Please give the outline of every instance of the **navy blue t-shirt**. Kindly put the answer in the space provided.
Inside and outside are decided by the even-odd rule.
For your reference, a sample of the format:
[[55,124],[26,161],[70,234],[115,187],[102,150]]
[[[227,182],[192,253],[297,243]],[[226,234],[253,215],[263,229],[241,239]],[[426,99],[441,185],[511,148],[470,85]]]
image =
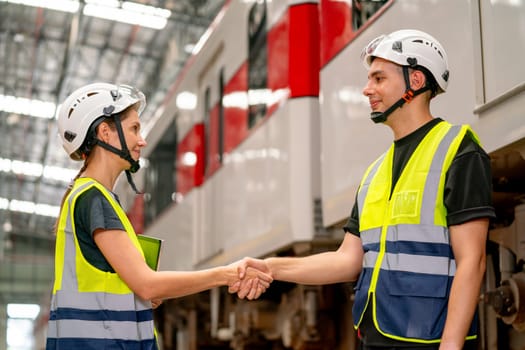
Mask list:
[[[74,212],[74,218],[77,238],[79,243],[81,252],[86,260],[95,267],[106,272],[114,272],[114,270],[105,258],[95,242],[93,236],[96,229],[113,230],[125,230],[117,214],[109,202],[97,188],[93,187],[81,194],[77,199]],[[113,193],[114,198],[118,201],[118,197]]]

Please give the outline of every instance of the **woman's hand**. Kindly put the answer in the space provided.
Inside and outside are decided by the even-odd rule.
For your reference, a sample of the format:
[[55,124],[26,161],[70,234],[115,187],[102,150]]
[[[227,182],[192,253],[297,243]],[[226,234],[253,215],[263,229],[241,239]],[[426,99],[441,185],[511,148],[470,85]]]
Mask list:
[[163,300],[161,299],[153,299],[152,301],[151,299],[152,308],[155,309],[157,308],[162,304]]

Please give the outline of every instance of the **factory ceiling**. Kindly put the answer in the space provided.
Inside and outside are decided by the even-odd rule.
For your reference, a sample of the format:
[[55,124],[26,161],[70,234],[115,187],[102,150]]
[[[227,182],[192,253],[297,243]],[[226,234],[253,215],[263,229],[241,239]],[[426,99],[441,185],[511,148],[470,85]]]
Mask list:
[[[148,98],[148,105],[143,115],[143,124],[151,118],[191,53],[192,49],[224,4],[225,0],[137,0],[133,2],[105,0],[0,0],[0,240],[0,305],[15,302],[42,302],[50,291],[53,272],[54,237],[53,229],[59,204],[69,181],[80,168],[80,164],[69,160],[59,141],[55,119],[56,107],[72,90],[89,83],[103,81],[129,84],[142,90]],[[139,12],[142,17],[151,14],[157,16],[147,24],[136,24],[127,10]],[[95,11],[100,4],[107,7],[98,15]],[[135,24],[116,21],[117,17]]]

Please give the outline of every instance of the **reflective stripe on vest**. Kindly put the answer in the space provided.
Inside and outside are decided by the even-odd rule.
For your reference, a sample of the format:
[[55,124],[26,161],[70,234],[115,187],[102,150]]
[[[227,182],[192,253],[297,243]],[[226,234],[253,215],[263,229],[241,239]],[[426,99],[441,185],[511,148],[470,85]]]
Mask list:
[[59,219],[56,244],[55,277],[48,328],[47,349],[66,347],[87,349],[96,347],[101,348],[121,345],[132,349],[156,349],[153,321],[153,315],[150,301],[144,301],[135,295],[116,273],[102,271],[94,267],[84,258],[76,236],[73,218],[76,201],[80,195],[91,188],[96,187],[106,198],[117,214],[134,246],[143,254],[132,226],[121,207],[105,188],[93,180],[85,178],[76,179],[72,190],[64,202]]
[[[467,131],[472,132],[468,126],[453,126],[446,122],[439,122],[422,140],[408,161],[391,193],[393,157],[394,146],[369,167],[361,183],[357,198],[361,238],[364,250],[363,269],[356,287],[356,296],[353,310],[354,326],[358,328],[367,307],[371,306],[375,326],[380,333],[393,339],[421,343],[435,343],[440,341],[446,317],[449,292],[456,268],[446,221],[447,212],[443,202],[444,183],[447,171]],[[467,339],[476,337],[474,321]]]

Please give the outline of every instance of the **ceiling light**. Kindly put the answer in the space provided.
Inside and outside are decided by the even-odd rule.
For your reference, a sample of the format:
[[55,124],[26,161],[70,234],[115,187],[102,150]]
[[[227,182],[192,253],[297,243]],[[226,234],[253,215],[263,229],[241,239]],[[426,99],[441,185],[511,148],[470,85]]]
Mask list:
[[31,214],[35,212],[35,203],[33,202],[17,200],[14,199],[9,202],[9,209],[12,211],[27,213]]
[[60,211],[60,207],[51,205],[26,201],[16,200],[9,200],[5,198],[0,198],[0,209],[9,209],[10,211],[26,213],[52,217],[57,217]]
[[171,15],[171,11],[166,9],[160,8],[155,7],[141,4],[127,1],[122,2],[122,8],[132,12],[141,13],[164,18],[169,18]]
[[62,11],[66,12],[75,13],[78,11],[80,5],[78,0],[55,0],[51,1],[33,0],[0,0],[0,2],[5,2],[24,5],[29,6],[46,8],[54,10]]
[[24,161],[13,160],[11,163],[11,171],[16,174],[20,174],[25,175],[38,177],[42,175],[43,168],[42,164],[38,163],[22,162]]
[[77,175],[78,171],[77,169],[69,169],[60,167],[52,166],[48,166],[46,165],[43,170],[43,175],[45,178],[62,181],[66,183],[67,183],[71,182],[73,178]]
[[132,24],[159,30],[164,28],[167,23],[167,19],[171,16],[171,11],[165,9],[129,2],[124,2],[120,5],[118,1],[116,2],[91,0],[87,0],[83,11],[84,15],[90,16]]
[[44,178],[61,181],[68,183],[75,177],[79,170],[65,168],[54,166],[45,166],[43,167],[41,163],[25,162],[17,160],[13,160],[4,158],[0,158],[0,172],[11,172],[17,175],[33,176],[38,177],[43,174]]
[[6,233],[10,233],[12,230],[12,225],[10,221],[8,220],[6,221],[5,221],[3,225],[2,224],[3,230]]
[[44,216],[53,217],[58,217],[60,211],[60,207],[46,204],[37,203],[35,206],[35,214]]
[[21,318],[36,319],[40,311],[40,306],[35,304],[7,304],[7,314],[9,318]]
[[[115,0],[87,0],[83,10],[84,15],[96,17],[151,28],[159,30],[165,27],[168,19],[171,15],[171,11],[166,9],[141,4],[127,1],[122,2]],[[54,0],[50,1],[34,0],[0,0],[0,2],[5,2],[49,9],[73,13],[77,13],[80,7],[80,2],[77,0]]]
[[20,33],[16,33],[13,37],[13,41],[17,43],[21,43],[25,41],[25,37],[24,34]]
[[58,217],[60,206],[54,206],[46,204],[29,202],[28,201],[12,200],[0,197],[0,210],[9,210],[17,212],[22,212],[26,213],[52,217]]
[[34,100],[7,95],[0,95],[0,110],[5,111],[11,113],[26,115],[43,118],[52,119],[54,116],[56,107],[55,103],[38,100]]

